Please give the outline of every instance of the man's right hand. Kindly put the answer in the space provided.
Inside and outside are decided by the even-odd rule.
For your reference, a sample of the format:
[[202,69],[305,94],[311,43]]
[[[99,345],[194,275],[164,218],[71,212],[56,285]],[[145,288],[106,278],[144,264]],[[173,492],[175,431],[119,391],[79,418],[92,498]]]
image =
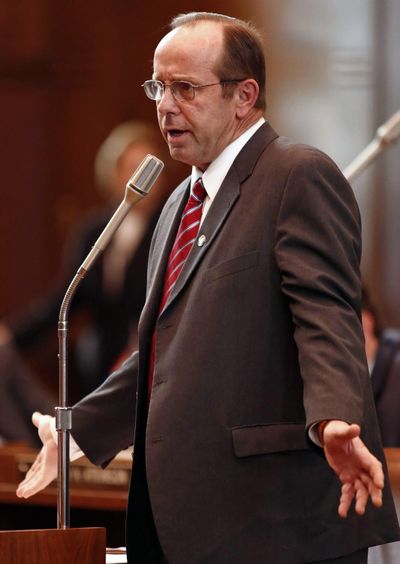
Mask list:
[[53,437],[51,426],[53,418],[49,415],[43,415],[36,411],[32,416],[32,422],[38,429],[38,433],[43,445],[36,459],[31,467],[28,471],[24,479],[17,488],[16,495],[23,498],[28,498],[42,490],[50,484],[57,476],[57,464],[58,458],[57,449],[57,445]]

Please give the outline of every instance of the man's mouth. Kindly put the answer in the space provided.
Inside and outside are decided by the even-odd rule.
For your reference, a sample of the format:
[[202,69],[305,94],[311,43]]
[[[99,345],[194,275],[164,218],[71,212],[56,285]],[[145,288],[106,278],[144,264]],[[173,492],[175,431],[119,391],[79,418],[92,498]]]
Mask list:
[[184,130],[172,129],[167,132],[167,135],[172,137],[175,138],[182,136],[185,132]]

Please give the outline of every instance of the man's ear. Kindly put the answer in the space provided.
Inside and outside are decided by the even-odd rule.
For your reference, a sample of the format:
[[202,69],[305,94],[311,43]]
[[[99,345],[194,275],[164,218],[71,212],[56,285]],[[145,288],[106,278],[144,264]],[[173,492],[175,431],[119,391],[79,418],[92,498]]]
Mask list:
[[237,105],[237,118],[243,119],[247,114],[254,106],[257,100],[259,92],[259,86],[257,82],[253,79],[246,79],[238,84],[238,87],[236,93],[238,102]]

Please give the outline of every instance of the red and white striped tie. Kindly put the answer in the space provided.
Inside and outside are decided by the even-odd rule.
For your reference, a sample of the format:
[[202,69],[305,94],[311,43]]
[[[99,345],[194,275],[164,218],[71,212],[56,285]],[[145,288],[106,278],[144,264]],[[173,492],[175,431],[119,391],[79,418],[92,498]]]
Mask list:
[[[195,183],[192,188],[190,196],[182,214],[181,221],[176,236],[175,241],[169,256],[164,282],[163,292],[160,304],[159,314],[162,312],[168,300],[170,294],[181,272],[198,233],[201,220],[203,203],[207,193],[200,177]],[[148,392],[148,397],[150,398],[154,373],[156,334],[154,330],[152,337],[149,365]]]
[[178,278],[195,240],[198,232],[201,220],[203,202],[207,193],[203,185],[201,178],[199,178],[192,187],[191,193],[187,203],[183,211],[180,224],[177,233],[174,244],[170,253],[167,266],[162,297],[160,305],[160,313],[161,313]]

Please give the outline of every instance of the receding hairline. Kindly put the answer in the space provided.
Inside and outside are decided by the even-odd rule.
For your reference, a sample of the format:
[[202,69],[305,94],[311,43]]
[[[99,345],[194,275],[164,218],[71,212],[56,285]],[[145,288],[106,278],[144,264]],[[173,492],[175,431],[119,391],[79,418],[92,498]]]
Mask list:
[[181,13],[171,19],[169,26],[171,31],[184,27],[194,27],[203,23],[214,23],[223,27],[230,27],[243,29],[254,36],[259,42],[262,47],[264,45],[263,36],[257,28],[252,22],[243,20],[232,16],[211,12],[190,12],[186,13]]
[[224,34],[223,30],[225,26],[225,24],[229,25],[229,22],[221,22],[214,20],[201,19],[199,20],[191,21],[174,26],[171,24],[169,30],[161,39],[159,43],[156,48],[157,49],[159,45],[163,44],[164,40],[168,40],[175,37],[177,35],[182,31],[183,32],[189,28],[195,28],[210,27],[215,29],[221,31],[221,37],[224,41]]
[[179,14],[171,19],[169,26],[171,30],[184,26],[194,26],[202,22],[214,22],[224,25],[241,25],[247,27],[248,25],[252,26],[246,22],[237,18],[217,13],[209,12],[189,12]]

